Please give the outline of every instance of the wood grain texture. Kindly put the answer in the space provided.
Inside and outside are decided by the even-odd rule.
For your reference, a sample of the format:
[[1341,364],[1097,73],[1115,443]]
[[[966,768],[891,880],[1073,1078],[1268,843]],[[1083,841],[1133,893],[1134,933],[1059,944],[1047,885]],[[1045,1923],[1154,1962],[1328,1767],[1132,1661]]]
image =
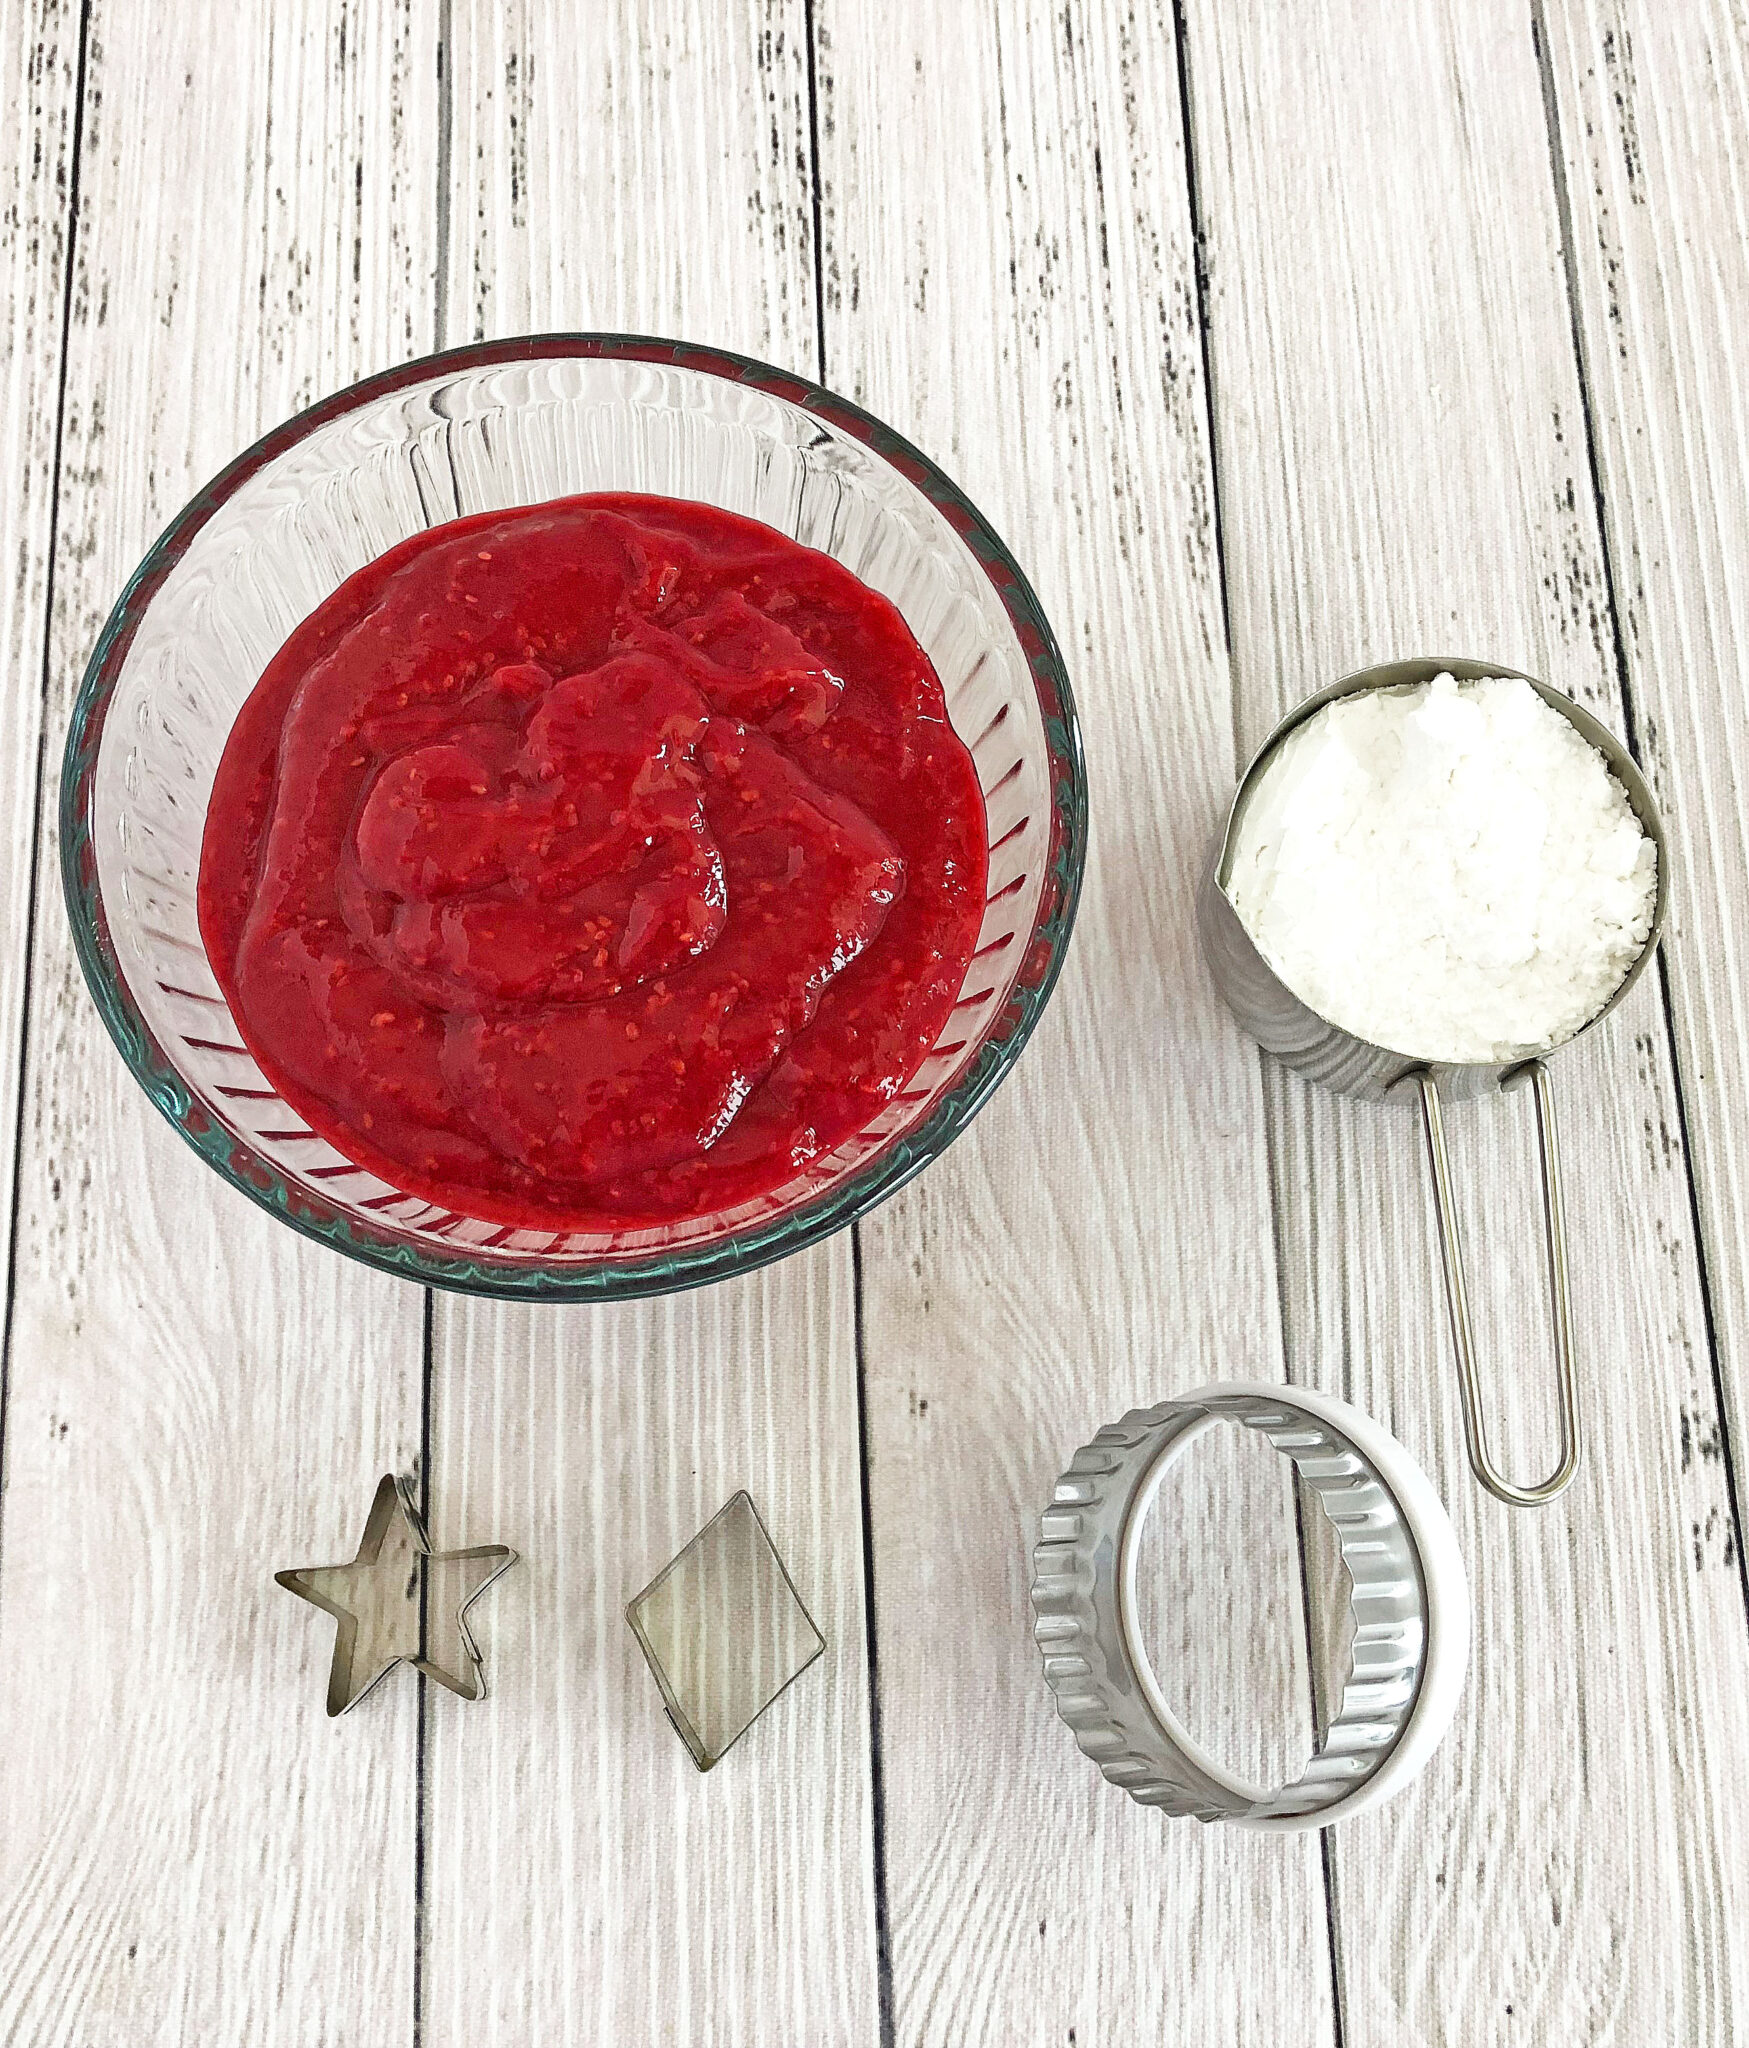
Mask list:
[[448,230],[445,342],[586,324],[772,354],[783,366],[811,372],[815,341],[805,23],[801,7],[779,0],[624,1],[581,11],[560,0],[511,0],[502,7],[452,0],[450,188],[440,201]]
[[[489,1631],[495,1696],[486,1715],[432,1708],[428,1728],[423,2036],[430,2046],[514,2037],[557,2043],[873,2043],[878,2025],[851,1243],[843,1238],[752,1278],[658,1303],[539,1312],[439,1301],[432,1393],[433,1499],[440,1530],[487,1529],[525,1553]],[[584,14],[558,0],[471,6],[456,2],[452,29],[453,105],[447,305],[479,335],[561,327],[685,334],[809,371],[814,355],[806,61],[800,6],[633,6]],[[827,1654],[710,1775],[701,1779],[665,1718],[622,1608],[736,1489],[750,1490],[828,1643]]]
[[1730,1444],[1703,1403],[1693,1416],[1683,1452],[1717,1471],[1735,1451],[1737,1518],[1713,1488],[1697,1500],[1689,1532],[1701,1555],[1742,1570],[1744,1458],[1749,1435],[1749,1085],[1740,1051],[1749,1034],[1749,510],[1743,335],[1749,320],[1749,40],[1740,8],[1594,4],[1555,7],[1543,26],[1572,231],[1573,276],[1626,675],[1642,763],[1665,811],[1672,840],[1673,915],[1666,957]]
[[[1130,1407],[1218,1377],[1276,1378],[1282,1370],[1258,1064],[1213,997],[1197,958],[1190,886],[1236,772],[1172,22],[1103,7],[832,6],[818,7],[828,377],[942,461],[1019,553],[1062,637],[1083,713],[1093,808],[1092,864],[1069,967],[1035,1043],[970,1135],[865,1225],[865,1319],[881,1735],[897,2042],[946,2044],[1329,2039],[1334,2025],[1317,1843],[1170,1823],[1105,1786],[1055,1719],[1030,1636],[1030,1545],[1054,1482],[1077,1444]],[[1156,1655],[1176,1688],[1194,1677],[1223,1697],[1200,1725],[1229,1730],[1240,1698],[1267,1732],[1308,1700],[1298,1630],[1236,1631],[1222,1574],[1232,1531],[1282,1509],[1280,1468],[1226,1448],[1226,1481],[1169,1494],[1171,1550],[1210,1558]]]
[[0,1188],[11,1214],[20,1062],[8,1055],[18,1042],[27,981],[33,850],[43,760],[41,711],[58,445],[59,403],[79,87],[79,7],[68,0],[37,0],[0,11],[0,83],[10,148],[0,150],[0,281],[6,342],[0,418],[8,458],[0,504],[0,655],[8,682],[4,763],[0,768],[0,845],[7,850],[0,890],[0,1096]]
[[[6,1811],[0,1834],[0,2038],[42,2048],[203,2041],[405,2043],[413,2026],[414,1688],[400,1683],[335,1727],[322,1714],[331,1630],[271,1584],[274,1567],[350,1555],[377,1476],[418,1457],[421,1298],[305,1244],[220,1183],[168,1130],[123,1069],[79,980],[63,910],[46,805],[32,989],[0,1570],[0,1725],[6,1730]],[[407,7],[196,5],[95,7],[91,12],[46,725],[57,757],[74,689],[102,618],[147,544],[194,488],[258,432],[316,394],[427,341],[432,288],[430,135],[402,119],[410,81],[433,67],[432,21]],[[8,758],[32,728],[9,698]]]
[[[1511,1512],[1482,1497],[1465,1472],[1414,1117],[1338,1103],[1280,1075],[1268,1088],[1294,1374],[1355,1397],[1426,1460],[1452,1507],[1473,1577],[1478,1633],[1469,1687],[1454,1732],[1414,1790],[1332,1840],[1345,2039],[1351,2048],[1425,2041],[1732,2041],[1743,2032],[1744,1958],[1730,1903],[1745,1831],[1749,1693],[1742,1584],[1722,1545],[1697,1550],[1689,1531],[1728,1511],[1721,1468],[1688,1453],[1717,1424],[1681,1134],[1656,978],[1555,1070],[1570,1181],[1587,1458],[1572,1492],[1541,1513]],[[1391,10],[1389,34],[1367,0],[1332,0],[1300,11],[1190,7],[1190,78],[1211,277],[1212,352],[1234,651],[1247,744],[1303,692],[1376,658],[1431,649],[1488,654],[1563,686],[1619,728],[1623,719],[1531,19],[1521,6],[1420,4]],[[1492,1385],[1513,1467],[1547,1458],[1548,1353],[1522,1102],[1454,1114]]]
[[[1749,1625],[1730,1459],[1749,1437],[1745,1176],[1745,438],[1737,331],[1749,306],[1749,35],[1728,0],[1322,0],[1294,10],[1183,0],[1184,74],[1171,10],[1068,0],[865,8],[840,0],[92,2],[78,143],[80,9],[68,0],[0,0],[0,284],[6,303],[0,934],[0,1187],[23,1102],[0,1525],[0,2040],[44,2048],[219,2042],[999,2045],[1212,2042],[1725,2044],[1749,2030],[1749,1949],[1737,1900],[1749,1803]],[[256,431],[364,370],[470,335],[573,325],[690,336],[826,375],[940,458],[1017,548],[1062,636],[1086,719],[1096,841],[1075,952],[1037,1042],[971,1134],[865,1227],[863,1317],[879,1686],[875,1750],[864,1612],[856,1283],[849,1239],[708,1293],[602,1311],[438,1301],[424,1377],[420,1295],[307,1246],[217,1183],[147,1107],[102,1033],[65,936],[50,811],[67,708],[103,616],[153,534]],[[1497,654],[1632,725],[1676,848],[1667,1016],[1656,979],[1555,1071],[1571,1179],[1589,1450],[1573,1493],[1539,1516],[1488,1503],[1465,1471],[1414,1118],[1337,1104],[1262,1066],[1216,1005],[1194,951],[1189,886],[1245,748],[1301,693],[1360,662],[1430,646]],[[1318,1845],[1161,1822],[1100,1783],[1053,1718],[1028,1635],[1028,1546],[1055,1473],[1101,1420],[1207,1377],[1285,1373],[1358,1399],[1425,1460],[1453,1508],[1477,1591],[1477,1655],[1455,1732],[1414,1791]],[[1279,1471],[1210,1443],[1152,1535],[1157,1658],[1197,1724],[1241,1766],[1264,1769],[1304,1738],[1308,1689]],[[622,1622],[624,1602],[739,1485],[754,1493],[830,1650],[709,1777],[695,1776]],[[477,1610],[492,1699],[476,1710],[398,1676],[342,1724],[321,1714],[330,1631],[268,1575],[351,1552],[379,1472],[416,1469],[427,1436],[436,1540],[512,1542],[524,1559]],[[1545,1452],[1548,1387],[1526,1110],[1519,1100],[1453,1113],[1487,1365],[1514,1464]]]
[[[490,1662],[491,1712],[469,1715],[434,1700],[428,1724],[424,2040],[749,2044],[875,2040],[874,1923],[869,1863],[869,1760],[849,1262],[823,1255],[659,1306],[532,1311],[466,1303],[441,1315],[432,1418],[436,1533],[509,1542],[523,1557],[478,1625]],[[751,1493],[828,1649],[708,1775],[700,1775],[670,1724],[624,1615],[624,1606],[741,1486]]]

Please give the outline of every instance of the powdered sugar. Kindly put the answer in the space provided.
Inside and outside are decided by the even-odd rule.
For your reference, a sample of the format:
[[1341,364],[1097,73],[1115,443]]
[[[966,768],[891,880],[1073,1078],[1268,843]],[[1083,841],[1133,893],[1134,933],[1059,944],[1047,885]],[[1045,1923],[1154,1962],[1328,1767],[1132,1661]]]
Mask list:
[[1603,1008],[1639,955],[1650,929],[1656,894],[1656,851],[1601,755],[1523,680],[1500,678],[1461,683],[1443,674],[1428,684],[1350,696],[1325,707],[1288,736],[1269,761],[1241,815],[1226,889],[1242,922],[1276,973],[1315,1012],[1358,1037],[1418,1059],[1500,1063],[1568,1039]]

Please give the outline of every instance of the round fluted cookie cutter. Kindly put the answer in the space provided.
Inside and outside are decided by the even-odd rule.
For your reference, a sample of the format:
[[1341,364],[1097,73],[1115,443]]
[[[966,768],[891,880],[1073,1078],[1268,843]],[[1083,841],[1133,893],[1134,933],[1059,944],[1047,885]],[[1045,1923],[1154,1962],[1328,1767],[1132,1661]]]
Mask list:
[[[1542,681],[1500,664],[1455,657],[1422,657],[1387,663],[1348,676],[1306,699],[1277,726],[1253,757],[1242,779],[1203,878],[1197,905],[1203,949],[1218,988],[1246,1032],[1284,1063],[1336,1092],[1370,1101],[1418,1099],[1423,1114],[1469,1463],[1486,1490],[1512,1506],[1543,1506],[1566,1488],[1578,1467],[1580,1444],[1565,1221],[1553,1092],[1544,1060],[1599,1024],[1620,1003],[1648,965],[1660,940],[1669,900],[1667,841],[1649,788],[1624,744],[1577,703]],[[1354,1037],[1303,1003],[1277,976],[1242,923],[1227,892],[1241,816],[1264,770],[1289,734],[1338,698],[1426,684],[1443,673],[1464,681],[1505,678],[1525,681],[1603,757],[1657,853],[1657,885],[1651,925],[1640,952],[1612,995],[1576,1033],[1552,1046],[1528,1046],[1505,1063],[1456,1063],[1419,1060]],[[1542,1480],[1520,1485],[1500,1471],[1490,1455],[1442,1104],[1527,1084],[1534,1084],[1555,1353],[1559,1449],[1556,1467]]]
[[[1400,1443],[1363,1412],[1332,1396],[1260,1382],[1209,1386],[1110,1423],[1075,1454],[1044,1515],[1034,1555],[1034,1630],[1058,1712],[1107,1779],[1138,1801],[1173,1813],[1274,1831],[1317,1829],[1364,1810],[1406,1785],[1424,1766],[1452,1719],[1467,1665],[1471,1627],[1467,1578],[1451,1523],[1428,1478]],[[1226,1769],[1194,1740],[1168,1703],[1137,1629],[1136,1580],[1139,1533],[1158,1488],[1189,1442],[1224,1420],[1254,1429],[1290,1460],[1335,1531],[1350,1590],[1352,1641],[1324,1739],[1298,1779],[1275,1789],[1253,1786]]]

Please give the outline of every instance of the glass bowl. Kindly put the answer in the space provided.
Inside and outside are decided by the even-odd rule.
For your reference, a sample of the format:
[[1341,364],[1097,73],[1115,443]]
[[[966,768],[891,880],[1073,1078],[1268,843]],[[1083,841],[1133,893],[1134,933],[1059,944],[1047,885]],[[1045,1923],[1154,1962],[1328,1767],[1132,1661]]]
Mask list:
[[[1046,1003],[1064,957],[1081,877],[1087,828],[1084,768],[1068,680],[1053,634],[1021,570],[974,506],[925,456],[857,407],[792,375],[724,352],[647,338],[585,334],[522,338],[463,347],[367,379],[272,431],[198,494],[148,554],[109,618],[83,680],[67,742],[61,797],[62,877],[82,967],[108,1028],[149,1097],[219,1174],[295,1228],[372,1265],[445,1288],[528,1299],[605,1299],[673,1290],[731,1275],[808,1245],[859,1216],[925,1166],[963,1129],[1012,1066]],[[977,948],[948,1025],[909,1086],[860,1132],[762,1199],[657,1228],[603,1232],[508,1229],[401,1192],[310,1132],[243,1048],[200,941],[195,886],[208,795],[234,717],[270,658],[298,622],[353,572],[413,532],[461,515],[605,489],[706,501],[758,519],[832,555],[895,603],[939,671],[953,725],[974,753],[986,802],[991,853],[989,900]]]

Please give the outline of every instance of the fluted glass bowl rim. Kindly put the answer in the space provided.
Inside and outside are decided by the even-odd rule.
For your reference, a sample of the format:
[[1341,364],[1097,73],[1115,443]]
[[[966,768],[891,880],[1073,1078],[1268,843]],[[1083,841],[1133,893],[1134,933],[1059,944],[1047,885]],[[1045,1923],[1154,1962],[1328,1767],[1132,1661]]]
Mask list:
[[[146,554],[113,607],[85,669],[66,738],[59,798],[59,852],[64,893],[80,966],[106,1027],[134,1077],[168,1121],[227,1182],[293,1229],[381,1271],[460,1293],[527,1301],[606,1301],[679,1291],[746,1272],[803,1248],[856,1220],[923,1170],[969,1123],[1013,1066],[1043,1012],[1061,971],[1079,899],[1089,829],[1086,772],[1072,690],[1056,637],[1023,570],[981,512],[955,483],[912,443],[857,404],[793,373],[725,349],[659,337],[580,331],[501,338],[426,355],[363,378],[304,409],[262,436],[196,493]],[[598,1265],[489,1262],[377,1238],[354,1217],[324,1207],[235,1135],[206,1116],[198,1097],[158,1042],[132,996],[110,937],[97,872],[91,810],[106,718],[128,649],[148,607],[201,528],[249,479],[318,429],[360,408],[437,377],[557,356],[641,361],[704,373],[777,397],[860,441],[896,468],[939,511],[991,581],[1016,632],[1040,706],[1051,770],[1050,880],[1026,948],[1038,965],[1014,990],[962,1075],[914,1130],[900,1133],[865,1166],[819,1196],[719,1238]]]

